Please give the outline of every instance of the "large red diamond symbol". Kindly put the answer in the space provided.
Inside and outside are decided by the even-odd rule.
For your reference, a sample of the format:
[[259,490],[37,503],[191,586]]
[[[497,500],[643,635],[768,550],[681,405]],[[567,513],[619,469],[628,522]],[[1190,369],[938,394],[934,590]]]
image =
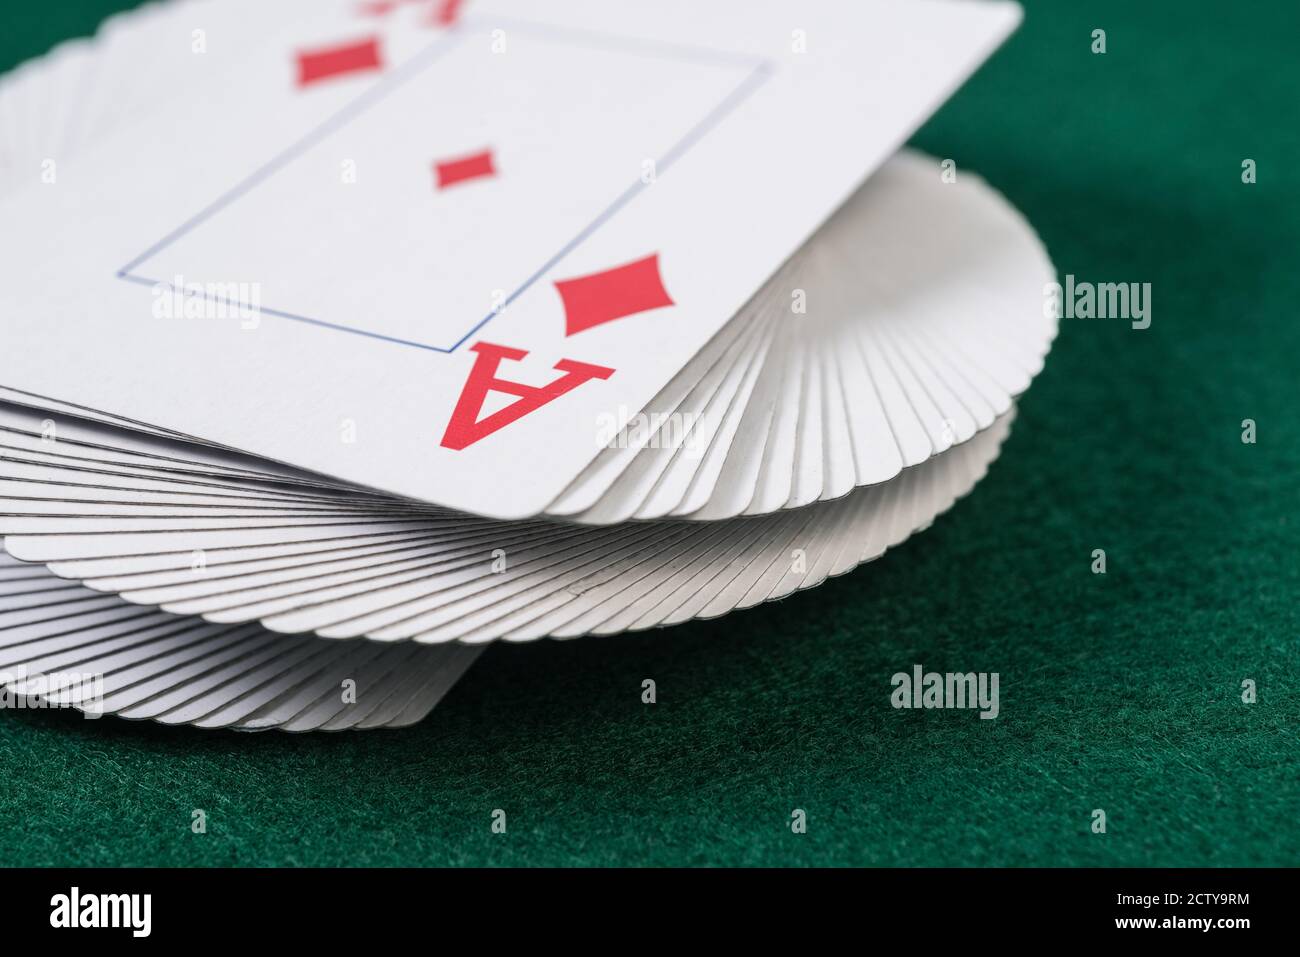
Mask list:
[[675,304],[664,287],[660,274],[657,253],[611,269],[578,278],[554,282],[565,307],[566,337],[598,325],[630,315]]
[[454,184],[478,178],[496,175],[491,148],[477,153],[459,158],[435,162],[434,166],[437,188],[444,189]]
[[378,37],[372,37],[360,41],[306,51],[300,51],[297,55],[298,74],[297,85],[301,88],[332,77],[358,72],[380,70],[383,66]]

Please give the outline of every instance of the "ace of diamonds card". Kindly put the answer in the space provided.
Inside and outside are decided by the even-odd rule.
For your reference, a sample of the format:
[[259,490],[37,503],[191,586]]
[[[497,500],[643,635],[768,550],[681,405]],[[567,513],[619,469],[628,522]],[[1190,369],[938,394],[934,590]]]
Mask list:
[[[612,410],[637,411],[733,316],[760,285],[1016,26],[1018,8],[993,3],[661,3],[650,7],[565,0],[539,5],[500,0],[467,5],[454,19],[403,14],[395,4],[337,5],[276,35],[252,39],[239,67],[179,102],[160,94],[157,110],[63,170],[56,187],[34,186],[3,205],[5,348],[0,351],[0,382],[400,495],[498,518],[529,517],[544,508],[599,450],[597,423]],[[350,423],[356,442],[340,442],[341,424]]]

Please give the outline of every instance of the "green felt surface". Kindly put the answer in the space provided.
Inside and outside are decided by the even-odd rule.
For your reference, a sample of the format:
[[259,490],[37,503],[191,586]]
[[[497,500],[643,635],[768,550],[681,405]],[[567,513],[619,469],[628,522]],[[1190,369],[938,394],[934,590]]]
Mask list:
[[[1300,457],[1300,201],[1297,186],[1300,18],[1293,3],[1031,2],[1021,31],[915,138],[916,145],[986,175],[1039,229],[1060,270],[1084,280],[1152,282],[1153,326],[1136,332],[1123,321],[1067,320],[1000,459],[975,493],[923,534],[871,566],[775,605],[653,634],[491,649],[427,721],[410,731],[325,736],[233,735],[45,713],[0,713],[0,834],[10,864],[461,864],[1288,865],[1300,860],[1297,497]],[[1001,717],[981,722],[972,711],[893,711],[888,678],[917,662],[934,669],[1001,673]],[[108,0],[6,5],[0,16],[0,69],[92,28],[119,4]],[[644,677],[658,681],[658,704],[639,702]],[[1108,574],[1090,573],[1092,549],[1108,551]],[[1089,833],[1092,809],[1108,812],[1107,834]],[[207,810],[208,834],[190,833],[193,808]],[[1090,32],[1106,28],[1108,53],[1092,55]],[[489,832],[492,809],[507,810],[507,834]],[[807,810],[807,834],[788,829],[792,808]],[[1258,421],[1258,444],[1241,443],[1242,419]],[[1258,184],[1240,182],[1245,157],[1258,161]],[[1240,701],[1242,679],[1257,681],[1258,703]]]

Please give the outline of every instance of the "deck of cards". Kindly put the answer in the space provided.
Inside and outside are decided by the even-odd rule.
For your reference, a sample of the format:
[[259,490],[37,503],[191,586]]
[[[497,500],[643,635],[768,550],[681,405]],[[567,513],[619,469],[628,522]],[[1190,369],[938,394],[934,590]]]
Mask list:
[[8,701],[192,726],[302,731],[397,727],[423,719],[489,642],[620,634],[725,614],[804,590],[879,557],[933,521],[984,476],[1057,329],[1042,292],[1056,274],[1031,226],[972,171],[901,145],[1019,24],[1016,4],[959,0],[600,3],[595,0],[171,0],[111,18],[94,38],[68,43],[0,80],[0,311],[0,680]]

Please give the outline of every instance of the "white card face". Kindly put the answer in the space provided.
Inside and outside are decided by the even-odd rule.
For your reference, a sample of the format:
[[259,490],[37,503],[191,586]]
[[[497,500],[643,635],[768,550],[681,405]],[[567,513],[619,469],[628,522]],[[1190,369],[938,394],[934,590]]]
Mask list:
[[183,276],[186,284],[229,283],[229,277],[260,276],[257,305],[274,318],[327,323],[336,330],[300,329],[311,336],[347,331],[450,354],[479,330],[490,337],[494,311],[510,306],[641,186],[641,165],[669,155],[736,91],[761,81],[764,60],[677,52],[626,53],[621,47],[538,28],[525,31],[512,26],[505,52],[493,54],[491,21],[479,20],[429,41],[426,48],[366,92],[365,106],[334,117],[229,187],[197,220],[181,223],[127,266],[128,278],[151,287]]
[[640,410],[842,201],[1015,28],[1020,9],[997,3],[663,3],[650,16],[619,5],[567,0],[533,10],[518,0],[475,3],[453,30],[434,30],[412,19],[324,15],[275,35],[213,88],[170,104],[1,206],[5,348],[0,351],[0,382],[393,493],[491,517],[520,518],[543,511],[597,454],[604,422]]

